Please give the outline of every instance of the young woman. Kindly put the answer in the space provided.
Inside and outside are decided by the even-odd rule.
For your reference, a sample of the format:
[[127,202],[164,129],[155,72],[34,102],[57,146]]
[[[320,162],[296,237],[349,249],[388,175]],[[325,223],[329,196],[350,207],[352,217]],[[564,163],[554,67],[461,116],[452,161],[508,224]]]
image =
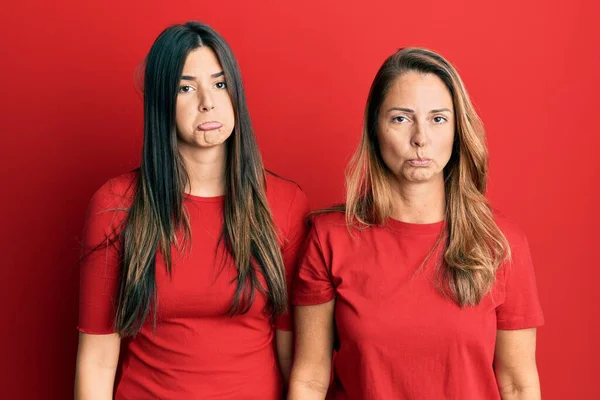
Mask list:
[[[155,41],[147,57],[144,82],[144,140],[141,168],[108,181],[92,198],[87,216],[81,272],[79,342],[75,393],[78,399],[112,399],[114,389],[115,399],[281,399],[283,375],[289,375],[292,343],[287,305],[287,283],[295,266],[298,250],[305,236],[304,218],[308,212],[307,199],[297,185],[265,172],[252,130],[237,62],[225,40],[211,28],[195,21],[167,28]],[[122,362],[115,386],[115,375],[120,357]]]
[[[406,48],[388,57],[376,76],[368,98],[362,141],[349,167],[346,202],[341,212],[327,212],[315,216],[294,286],[296,350],[290,385],[290,399],[364,399],[539,399],[540,390],[535,358],[536,327],[543,323],[527,241],[515,225],[491,209],[485,198],[488,159],[483,129],[462,82],[454,68],[439,55],[425,49]],[[332,350],[336,350],[332,385],[329,389]]]

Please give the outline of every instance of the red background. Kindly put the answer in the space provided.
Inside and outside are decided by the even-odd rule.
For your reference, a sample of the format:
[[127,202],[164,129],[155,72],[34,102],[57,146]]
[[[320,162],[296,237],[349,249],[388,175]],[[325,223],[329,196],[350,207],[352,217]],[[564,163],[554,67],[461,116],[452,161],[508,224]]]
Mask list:
[[529,237],[547,324],[538,333],[538,361],[544,399],[600,399],[598,383],[600,278],[596,253],[600,215],[598,181],[600,36],[597,1],[499,2],[465,1],[400,2],[396,1],[300,1],[123,1],[98,4],[63,0],[20,2],[3,6],[0,14],[1,162],[1,222],[0,339],[1,350],[0,397],[7,399],[65,399],[72,396],[77,339],[78,241],[88,200],[103,182],[138,165],[142,128],[141,95],[135,90],[135,72],[158,33],[169,24],[194,18],[209,23],[227,38],[240,62],[252,117],[267,167],[301,184],[315,208],[343,199],[343,169],[358,141],[367,91],[374,74],[385,57],[401,46],[420,45],[439,51],[458,67],[487,129],[491,157],[490,196],[495,206],[514,218]]

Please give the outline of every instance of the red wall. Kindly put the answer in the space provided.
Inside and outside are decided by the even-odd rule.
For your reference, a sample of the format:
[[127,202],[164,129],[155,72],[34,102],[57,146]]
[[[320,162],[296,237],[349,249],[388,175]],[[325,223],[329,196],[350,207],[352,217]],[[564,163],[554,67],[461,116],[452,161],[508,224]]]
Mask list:
[[542,2],[511,0],[500,2],[431,0],[419,2],[379,1],[284,1],[106,1],[101,5],[78,1],[23,1],[3,6],[0,15],[0,103],[2,204],[0,208],[2,255],[0,290],[1,397],[7,399],[65,399],[71,397],[76,351],[78,237],[89,197],[107,179],[134,167],[138,162],[142,128],[141,99],[134,86],[134,72],[158,33],[169,24],[195,18],[211,24],[227,38],[239,59],[246,85],[251,113],[267,167],[300,183],[316,208],[342,199],[343,169],[360,136],[363,109],[369,84],[383,59],[399,47],[418,44],[439,51],[457,66],[487,127],[491,159],[490,196],[495,206],[515,218],[529,237],[538,278],[539,290],[547,321],[538,336],[538,360],[544,399],[600,399],[596,361],[600,358],[599,292],[600,264],[593,252],[599,238],[599,169],[600,11],[595,1],[548,1]]

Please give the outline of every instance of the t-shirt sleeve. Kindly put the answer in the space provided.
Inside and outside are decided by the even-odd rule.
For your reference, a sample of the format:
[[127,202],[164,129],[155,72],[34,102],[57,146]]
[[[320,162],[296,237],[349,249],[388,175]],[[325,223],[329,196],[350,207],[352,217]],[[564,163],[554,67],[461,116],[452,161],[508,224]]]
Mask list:
[[295,195],[290,207],[287,220],[288,232],[282,252],[283,260],[286,272],[286,278],[289,302],[288,307],[288,311],[275,318],[274,323],[276,329],[292,331],[291,300],[292,281],[295,274],[301,249],[308,230],[306,222],[306,218],[310,211],[310,207],[307,197],[301,189],[297,186]]
[[496,308],[497,320],[497,328],[501,330],[513,330],[531,328],[543,325],[544,321],[543,314],[538,295],[533,265],[527,239],[523,234],[519,234],[516,239],[510,242],[512,255],[512,259],[503,266],[505,298],[503,303]]
[[334,299],[335,295],[335,289],[331,275],[331,268],[321,243],[316,223],[313,223],[307,237],[294,282],[292,294],[292,300],[293,304],[299,306],[314,305],[326,303]]
[[115,309],[120,267],[121,251],[121,245],[117,237],[121,222],[126,214],[124,210],[119,208],[114,196],[111,192],[108,183],[92,197],[88,209],[83,233],[80,266],[79,319],[78,328],[80,332],[92,334],[107,334],[115,332],[114,325]]

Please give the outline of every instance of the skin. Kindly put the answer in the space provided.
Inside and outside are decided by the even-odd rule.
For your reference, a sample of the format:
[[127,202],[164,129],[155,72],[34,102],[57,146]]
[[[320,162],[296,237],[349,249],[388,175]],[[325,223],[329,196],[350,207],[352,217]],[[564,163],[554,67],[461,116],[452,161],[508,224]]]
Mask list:
[[[190,187],[186,190],[193,195],[208,197],[223,195],[225,183],[224,179],[226,156],[225,142],[232,134],[235,124],[235,119],[233,107],[227,88],[222,68],[214,52],[209,47],[201,47],[190,52],[184,65],[176,102],[176,121],[178,141],[178,149],[183,158],[186,169],[190,178]],[[223,125],[217,129],[211,130],[199,129],[200,124],[208,122],[217,122]]]
[[113,390],[116,370],[118,363],[121,340],[119,334],[104,334],[100,335],[80,333],[76,366],[75,389],[74,398],[77,400],[107,400],[113,398]]
[[[445,195],[443,170],[450,158],[455,134],[454,129],[454,110],[452,97],[441,80],[436,75],[408,72],[395,79],[380,108],[377,134],[382,158],[390,173],[390,181],[393,191],[395,209],[393,218],[409,223],[429,223],[444,219]],[[426,160],[424,166],[418,160]]]
[[[442,81],[436,75],[408,72],[396,78],[389,90],[379,110],[377,133],[382,158],[389,171],[395,209],[392,218],[411,223],[434,223],[444,219],[445,195],[443,170],[450,159],[455,135],[454,105],[451,95]],[[288,399],[293,400],[325,399],[330,379],[334,329],[334,300],[324,304],[295,307],[296,345]],[[532,400],[541,398],[535,356],[535,329],[497,331],[494,366],[499,389],[503,399],[525,399]]]
[[[177,94],[176,109],[176,121],[178,149],[182,157],[190,179],[190,185],[185,191],[196,196],[212,197],[224,194],[225,186],[226,141],[231,135],[235,126],[235,116],[232,102],[228,92],[221,65],[212,49],[204,46],[190,52],[186,58]],[[80,333],[76,370],[75,400],[103,400],[112,399],[115,375],[118,363],[121,339],[117,333],[100,335]],[[291,332],[276,330],[275,337],[278,359],[286,383],[289,377],[291,366],[293,339]],[[198,126],[207,122],[217,122],[222,125],[217,129],[203,130]]]

